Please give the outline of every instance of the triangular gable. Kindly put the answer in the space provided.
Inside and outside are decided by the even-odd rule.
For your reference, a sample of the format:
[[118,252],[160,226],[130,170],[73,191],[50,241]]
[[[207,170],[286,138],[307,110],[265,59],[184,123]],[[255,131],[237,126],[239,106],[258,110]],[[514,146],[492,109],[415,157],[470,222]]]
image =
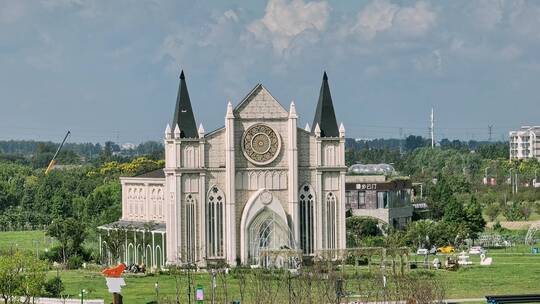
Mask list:
[[258,119],[265,118],[288,118],[288,113],[284,107],[277,101],[263,85],[259,84],[235,107],[234,112],[235,116],[239,118],[253,119],[254,118]]

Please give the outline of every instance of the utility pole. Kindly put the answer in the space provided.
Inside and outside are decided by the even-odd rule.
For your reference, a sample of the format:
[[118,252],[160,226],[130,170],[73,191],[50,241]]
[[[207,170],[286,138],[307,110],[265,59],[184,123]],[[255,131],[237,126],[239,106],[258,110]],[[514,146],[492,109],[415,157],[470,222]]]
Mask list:
[[493,125],[488,125],[488,135],[489,133],[488,141],[491,142],[492,140],[492,135]]
[[400,155],[403,155],[403,146],[404,140],[403,133],[403,129],[401,126],[399,129],[399,149]]
[[434,110],[432,106],[431,110],[430,125],[431,144],[431,147],[434,148]]

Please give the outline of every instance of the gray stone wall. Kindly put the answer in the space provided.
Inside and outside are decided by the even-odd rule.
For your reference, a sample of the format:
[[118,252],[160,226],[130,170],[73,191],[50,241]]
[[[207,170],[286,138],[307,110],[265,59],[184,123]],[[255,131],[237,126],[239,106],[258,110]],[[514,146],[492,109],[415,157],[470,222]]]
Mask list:
[[205,150],[205,166],[208,168],[216,168],[225,167],[225,130],[221,129],[212,134],[205,138],[206,139]]

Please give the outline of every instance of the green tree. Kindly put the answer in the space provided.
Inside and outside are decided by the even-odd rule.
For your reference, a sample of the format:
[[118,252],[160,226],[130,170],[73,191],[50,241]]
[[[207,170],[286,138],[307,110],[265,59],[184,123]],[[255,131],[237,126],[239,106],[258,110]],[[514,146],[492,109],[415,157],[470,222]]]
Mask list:
[[8,255],[0,255],[0,295],[6,304],[16,302],[19,296],[25,296],[28,302],[43,293],[45,282],[47,266],[44,262],[37,259],[31,254],[26,254],[19,251],[15,251]]
[[10,303],[13,297],[17,294],[17,289],[19,288],[22,279],[20,275],[23,269],[22,264],[22,256],[20,252],[16,252],[15,254],[8,255],[4,255],[0,256],[0,295],[6,304]]
[[346,219],[347,243],[347,247],[355,247],[360,246],[362,240],[371,237],[377,236],[381,236],[382,232],[378,226],[378,221],[371,218],[353,216]]
[[25,254],[23,257],[23,268],[21,282],[19,290],[19,294],[23,295],[28,303],[34,302],[34,298],[40,296],[44,293],[44,289],[46,281],[46,276],[48,268],[45,262],[40,260],[36,258],[31,254]]
[[429,197],[430,199],[428,202],[432,215],[433,219],[438,220],[444,217],[449,205],[451,205],[456,202],[456,201],[453,195],[453,192],[446,178],[441,175],[439,175],[435,186],[432,190]]
[[418,248],[427,248],[432,246],[435,239],[435,227],[436,223],[431,220],[419,220],[414,222],[413,222],[408,226],[405,237],[408,242],[414,246]]
[[60,244],[62,251],[62,260],[64,264],[65,264],[70,256],[75,255],[82,254],[82,244],[86,236],[85,227],[83,223],[73,218],[69,218],[65,219],[58,219],[54,221],[49,225],[47,233],[51,236],[56,238]]
[[470,234],[469,237],[475,240],[478,236],[479,233],[483,232],[485,227],[486,223],[482,215],[482,208],[474,195],[471,198],[469,203],[465,206],[466,224]]
[[121,256],[122,251],[122,247],[125,243],[127,239],[128,235],[128,230],[125,228],[115,224],[108,231],[103,233],[102,240],[104,241],[113,261],[117,261]]
[[407,137],[405,141],[405,149],[408,151],[413,151],[418,148],[422,147],[426,145],[426,140],[421,136],[420,136],[411,135]]
[[84,212],[83,210],[85,221],[89,223],[93,222],[95,226],[116,221],[121,215],[121,184],[116,180],[110,180],[96,187],[91,193],[85,201]]

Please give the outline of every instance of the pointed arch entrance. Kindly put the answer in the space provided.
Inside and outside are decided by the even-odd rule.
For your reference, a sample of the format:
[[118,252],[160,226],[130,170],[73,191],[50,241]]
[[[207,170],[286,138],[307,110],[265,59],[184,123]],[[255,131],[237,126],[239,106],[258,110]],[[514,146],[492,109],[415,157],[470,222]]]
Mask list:
[[296,245],[286,214],[278,198],[265,189],[261,189],[254,193],[248,201],[243,211],[241,221],[241,260],[242,264],[256,265],[260,264],[259,257],[262,250],[296,249]]

